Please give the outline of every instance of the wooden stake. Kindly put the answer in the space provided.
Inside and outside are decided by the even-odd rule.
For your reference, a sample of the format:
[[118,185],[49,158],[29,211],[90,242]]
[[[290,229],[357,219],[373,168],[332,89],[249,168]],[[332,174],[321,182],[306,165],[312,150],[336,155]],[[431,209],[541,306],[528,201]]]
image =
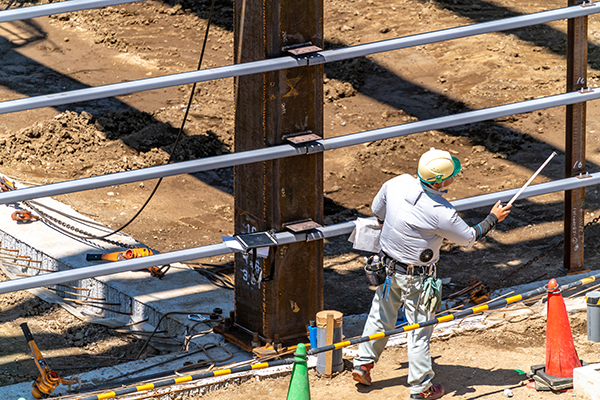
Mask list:
[[[327,313],[326,337],[326,345],[330,345],[334,343],[334,317],[333,313]],[[333,362],[333,351],[328,351],[326,354],[324,375],[329,378],[332,374]]]

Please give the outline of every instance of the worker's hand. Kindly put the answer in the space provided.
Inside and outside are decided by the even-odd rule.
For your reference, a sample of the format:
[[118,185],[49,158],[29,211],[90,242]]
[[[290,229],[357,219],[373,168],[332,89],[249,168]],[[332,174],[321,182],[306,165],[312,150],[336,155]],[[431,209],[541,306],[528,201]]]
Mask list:
[[508,215],[510,213],[510,209],[513,205],[510,205],[502,207],[501,205],[501,201],[498,201],[493,207],[491,211],[491,213],[495,214],[498,219],[498,223],[504,220]]

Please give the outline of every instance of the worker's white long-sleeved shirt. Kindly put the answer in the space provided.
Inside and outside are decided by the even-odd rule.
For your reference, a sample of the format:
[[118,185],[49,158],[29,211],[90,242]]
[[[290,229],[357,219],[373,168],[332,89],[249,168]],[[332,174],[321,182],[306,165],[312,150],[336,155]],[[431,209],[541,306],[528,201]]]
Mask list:
[[[373,201],[372,210],[377,218],[384,221],[380,240],[381,248],[387,255],[403,263],[415,265],[431,264],[439,260],[439,250],[445,238],[461,246],[471,247],[476,240],[476,232],[464,222],[450,203],[442,197],[440,192],[424,186],[418,178],[405,174],[385,182]],[[426,249],[430,249],[434,252],[431,261],[424,263],[419,260],[419,256]]]

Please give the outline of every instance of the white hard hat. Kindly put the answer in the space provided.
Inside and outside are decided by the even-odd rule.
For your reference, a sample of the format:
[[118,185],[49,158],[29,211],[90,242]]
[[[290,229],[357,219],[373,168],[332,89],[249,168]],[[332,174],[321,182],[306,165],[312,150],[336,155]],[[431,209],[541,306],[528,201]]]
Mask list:
[[461,165],[459,159],[450,155],[449,151],[438,150],[432,147],[431,149],[422,155],[419,161],[417,171],[417,175],[423,182],[431,184],[432,183],[441,182],[454,176],[461,170]]

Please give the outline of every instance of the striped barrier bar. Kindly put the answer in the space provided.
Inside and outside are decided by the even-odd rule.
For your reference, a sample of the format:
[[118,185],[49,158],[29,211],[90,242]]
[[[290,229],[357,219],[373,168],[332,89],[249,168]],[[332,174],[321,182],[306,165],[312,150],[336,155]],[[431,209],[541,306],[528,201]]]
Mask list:
[[[313,349],[307,350],[307,355],[312,355],[328,351],[336,350],[356,344],[384,338],[396,334],[418,329],[424,327],[465,317],[485,311],[521,301],[546,292],[548,287],[543,286],[536,289],[517,295],[492,301],[490,303],[478,306],[453,314],[444,315],[419,324],[414,324],[390,330]],[[224,369],[167,380],[118,390],[81,398],[76,400],[100,400],[113,398],[120,395],[124,395],[171,385],[184,383],[202,379],[223,376],[236,373],[292,364],[296,361],[291,358],[226,369]],[[564,291],[593,282],[600,279],[600,273],[560,286],[559,290]]]

